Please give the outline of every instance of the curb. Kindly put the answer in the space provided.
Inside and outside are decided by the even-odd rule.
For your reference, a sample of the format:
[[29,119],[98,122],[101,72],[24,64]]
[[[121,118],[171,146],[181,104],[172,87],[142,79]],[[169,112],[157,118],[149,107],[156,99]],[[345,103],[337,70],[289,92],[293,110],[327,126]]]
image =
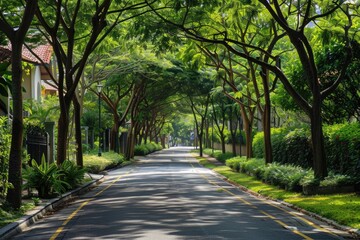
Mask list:
[[[253,191],[239,184],[220,174],[216,172],[211,169],[208,170],[211,170],[218,177],[233,185],[243,191],[254,196],[280,203],[280,204],[283,208],[286,207],[293,209],[306,215],[312,217],[316,219],[324,222],[328,224],[336,229],[346,232],[350,234],[355,238],[353,239],[360,239],[360,229],[355,229],[347,226],[341,225],[336,222],[333,220],[328,219],[322,216],[293,205],[293,204],[288,203],[280,200],[267,197],[259,193]],[[199,162],[198,165],[202,166]],[[215,160],[219,162],[219,161],[215,159]],[[206,156],[203,157],[207,158]]]
[[0,239],[8,239],[17,234],[21,232],[26,228],[34,223],[39,219],[40,219],[47,213],[55,209],[56,207],[65,202],[88,191],[92,187],[101,183],[104,179],[104,175],[100,175],[99,178],[93,180],[81,186],[76,189],[71,191],[64,194],[59,197],[50,200],[44,204],[37,207],[34,210],[30,211],[24,216],[18,220],[7,225],[1,228],[0,229]]

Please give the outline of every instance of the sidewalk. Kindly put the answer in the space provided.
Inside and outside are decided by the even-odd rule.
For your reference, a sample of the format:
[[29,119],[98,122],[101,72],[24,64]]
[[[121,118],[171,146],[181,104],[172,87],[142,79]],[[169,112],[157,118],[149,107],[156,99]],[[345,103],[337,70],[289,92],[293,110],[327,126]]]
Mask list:
[[41,218],[47,213],[54,210],[55,208],[77,196],[82,194],[88,191],[93,187],[101,183],[104,178],[104,175],[92,174],[88,174],[93,180],[85,184],[78,188],[53,199],[50,199],[42,203],[33,210],[30,211],[24,216],[15,222],[9,224],[1,228],[0,229],[0,239],[8,239],[21,231]]

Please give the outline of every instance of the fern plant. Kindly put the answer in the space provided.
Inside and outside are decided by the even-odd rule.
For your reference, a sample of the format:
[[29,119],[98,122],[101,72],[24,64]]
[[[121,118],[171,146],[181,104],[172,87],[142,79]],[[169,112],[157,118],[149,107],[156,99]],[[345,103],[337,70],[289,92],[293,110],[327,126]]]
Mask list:
[[25,184],[23,185],[25,189],[34,188],[38,191],[38,196],[41,198],[49,198],[53,197],[58,194],[64,193],[70,185],[60,178],[63,176],[63,175],[56,165],[55,163],[50,164],[45,161],[45,157],[43,156],[40,165],[34,160],[32,160],[31,165],[26,167],[23,172],[23,177],[25,180]]

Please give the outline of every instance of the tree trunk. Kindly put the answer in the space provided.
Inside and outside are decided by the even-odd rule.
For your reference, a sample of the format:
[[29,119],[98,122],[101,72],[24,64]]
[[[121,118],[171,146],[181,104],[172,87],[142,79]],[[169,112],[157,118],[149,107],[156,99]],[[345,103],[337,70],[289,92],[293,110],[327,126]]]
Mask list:
[[231,143],[232,145],[232,152],[235,157],[236,155],[236,140],[235,142],[236,137],[237,123],[234,128],[234,126],[233,111],[231,107],[230,109],[230,119],[229,117],[230,125],[230,131],[232,139]]
[[322,180],[323,179],[328,175],[327,168],[326,155],[325,157],[324,139],[322,126],[321,107],[321,103],[319,100],[315,100],[315,98],[314,98],[312,111],[310,119],[311,121],[311,130],[312,142],[313,162],[314,174],[315,178]]
[[244,122],[243,120],[245,134],[246,140],[246,158],[251,158],[252,156],[252,125],[248,122],[250,121],[245,120]]
[[203,138],[202,134],[203,136],[202,132],[201,134],[198,134],[199,148],[200,153],[200,157],[203,157],[203,144],[202,143],[203,141],[202,136]]
[[133,154],[134,137],[133,134],[133,125],[131,125],[128,132],[127,141],[125,152],[125,158],[126,160],[130,160],[132,158]]
[[270,106],[266,104],[265,105],[263,115],[263,120],[262,118],[263,123],[264,139],[265,163],[268,164],[268,163],[272,163],[272,157],[273,157],[272,153],[271,134],[271,127],[270,123],[271,119],[270,118]]
[[58,122],[58,128],[57,147],[57,165],[60,165],[65,161],[66,157],[67,144],[68,130],[69,122],[68,111],[68,107],[67,110],[64,110],[60,111],[60,116]]
[[221,138],[220,136],[221,141],[222,153],[225,153],[226,152],[225,145],[225,137],[223,133],[221,133]]
[[113,115],[113,125],[111,130],[111,134],[110,149],[114,151],[115,152],[119,152],[119,143],[118,139],[119,133],[119,127],[120,117],[118,115],[114,114]]
[[245,134],[246,142],[246,158],[251,158],[252,156],[252,121],[250,121],[247,117],[245,113],[245,108],[241,103],[240,105],[242,120]]
[[6,199],[9,204],[15,209],[19,209],[21,205],[22,191],[22,165],[22,154],[23,132],[23,115],[22,92],[22,63],[21,65],[22,57],[22,44],[16,44],[12,41],[12,57],[11,61],[12,67],[12,86],[13,108],[13,118],[12,127],[11,146],[9,160],[9,173],[8,182],[14,186],[8,189]]
[[77,166],[81,167],[82,169],[83,165],[83,154],[82,141],[81,122],[81,107],[76,95],[74,95],[73,100],[74,111],[75,119],[75,132],[76,146],[76,158]]
[[[269,71],[268,71],[264,68],[262,68],[262,73],[261,75],[264,88],[264,94],[265,104],[263,109],[262,120],[264,136],[264,140],[265,162],[267,164],[272,163],[273,157],[272,153],[271,134],[271,104],[269,88]],[[259,108],[261,107],[259,104]]]

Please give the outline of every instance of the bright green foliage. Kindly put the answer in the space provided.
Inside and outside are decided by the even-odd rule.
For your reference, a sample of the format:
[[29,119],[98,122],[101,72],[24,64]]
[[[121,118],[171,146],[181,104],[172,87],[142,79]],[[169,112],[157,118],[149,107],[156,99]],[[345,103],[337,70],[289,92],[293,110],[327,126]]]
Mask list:
[[159,144],[158,144],[151,142],[151,143],[136,145],[135,148],[134,153],[135,151],[135,155],[140,156],[144,156],[153,152],[158,151],[162,149],[162,146]]
[[62,174],[61,179],[65,182],[69,184],[66,187],[68,191],[77,187],[83,182],[85,173],[86,173],[86,169],[85,168],[81,168],[78,166],[72,161],[66,160],[61,164],[60,169],[60,173]]
[[112,168],[124,163],[124,155],[113,152],[104,152],[101,157],[97,156],[95,152],[91,153],[93,154],[84,154],[84,166],[87,170],[88,172],[93,173],[98,173],[104,171],[104,170]]
[[50,164],[45,161],[45,157],[43,157],[40,165],[34,159],[31,163],[31,166],[27,166],[23,171],[23,177],[26,181],[24,185],[23,184],[24,189],[28,189],[35,188],[38,192],[38,196],[41,198],[50,198],[58,194],[64,193],[70,186],[69,184],[65,182],[62,178],[64,174],[59,170],[55,163]]
[[[355,177],[357,176],[360,169],[360,165],[359,161],[360,157],[360,123],[353,123],[351,124],[341,124],[324,127],[325,139],[325,148],[328,159],[328,170],[339,174],[343,174]],[[280,128],[272,130],[272,139],[274,162],[277,162],[285,164],[292,164],[308,168],[312,167],[312,157],[310,143],[310,133],[304,129],[298,129]],[[259,158],[263,157],[263,141],[262,137],[263,133],[259,132],[254,138],[253,149],[254,147],[254,156]]]
[[7,125],[7,118],[3,117],[0,117],[0,187],[1,191],[0,194],[0,198],[1,198],[5,197],[7,190],[9,186],[8,179],[9,155],[11,140],[10,130]]
[[[348,122],[354,117],[358,119],[360,118],[360,113],[358,108],[360,100],[360,95],[358,91],[358,87],[360,83],[360,74],[359,70],[360,58],[359,50],[360,46],[357,42],[352,42],[354,56],[350,65],[347,70],[346,75],[343,80],[334,92],[324,99],[322,114],[325,123],[330,124]],[[319,47],[316,57],[317,68],[322,90],[327,88],[336,81],[338,73],[343,65],[345,49],[343,45],[335,42],[332,42],[331,44]],[[311,98],[311,91],[306,87],[305,74],[300,62],[292,60],[286,67],[290,80],[297,92],[299,92],[305,99],[310,100]],[[283,85],[279,85],[272,99],[275,104],[286,110],[295,111],[300,111],[299,107],[292,98],[290,98]]]

